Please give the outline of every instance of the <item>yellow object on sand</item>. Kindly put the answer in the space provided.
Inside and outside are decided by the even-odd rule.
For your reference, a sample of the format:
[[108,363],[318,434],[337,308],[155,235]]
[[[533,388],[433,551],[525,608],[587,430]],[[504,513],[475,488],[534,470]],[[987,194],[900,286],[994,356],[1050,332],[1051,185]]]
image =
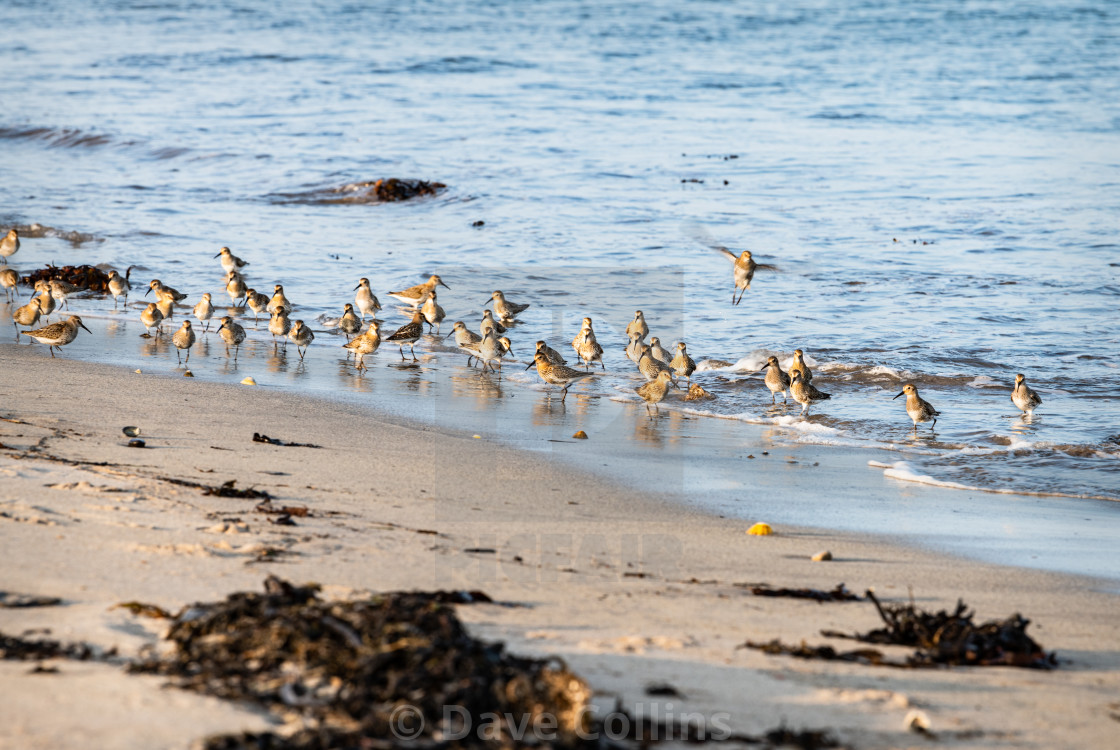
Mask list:
[[750,535],[759,535],[757,536],[772,535],[774,532],[770,525],[765,523],[760,522],[754,524],[745,532]]

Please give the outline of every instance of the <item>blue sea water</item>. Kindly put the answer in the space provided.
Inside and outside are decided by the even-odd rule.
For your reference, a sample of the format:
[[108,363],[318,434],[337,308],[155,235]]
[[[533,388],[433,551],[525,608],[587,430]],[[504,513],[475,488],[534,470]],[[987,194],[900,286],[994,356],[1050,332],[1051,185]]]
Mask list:
[[[139,298],[149,278],[226,300],[216,251],[225,244],[249,262],[247,282],[268,291],[278,282],[319,335],[302,368],[257,330],[234,370],[217,343],[195,354],[191,367],[200,378],[233,379],[260,370],[294,391],[352,393],[390,411],[420,409],[437,421],[462,410],[430,408],[415,381],[446,386],[445,398],[480,399],[502,432],[524,437],[543,424],[579,428],[576,410],[522,424],[514,398],[544,399],[534,373],[508,367],[500,386],[467,370],[459,355],[429,339],[420,373],[396,369],[397,351],[385,345],[362,380],[347,363],[332,326],[360,276],[369,277],[385,308],[386,330],[407,321],[384,294],[439,273],[451,287],[439,296],[450,318],[474,326],[493,288],[534,305],[510,335],[523,363],[540,337],[565,352],[584,315],[594,318],[609,374],[577,389],[599,414],[642,414],[632,390],[641,380],[622,352],[625,325],[639,307],[667,349],[683,339],[703,368],[696,378],[717,400],[663,407],[691,418],[687,429],[734,440],[727,423],[786,444],[810,443],[882,450],[884,465],[905,459],[910,475],[982,490],[1031,492],[1087,503],[1120,498],[1120,369],[1120,8],[1108,2],[571,2],[266,3],[262,2],[34,2],[0,6],[6,41],[0,48],[0,226],[21,228],[24,247],[10,261],[20,270],[82,262],[131,271],[138,290],[124,311],[101,297],[78,298],[72,306],[110,336],[78,340],[66,354],[143,367],[174,367],[167,344],[139,338]],[[786,362],[795,347],[805,349],[819,388],[833,395],[803,420],[794,407],[772,406],[758,370],[771,352]],[[387,176],[446,183],[439,196],[400,203],[337,202],[337,189]],[[778,271],[759,272],[740,306],[731,306],[731,266],[711,245],[750,250]],[[935,431],[914,434],[896,392],[909,381],[942,412]],[[1044,404],[1029,422],[1009,402],[1018,371],[1042,396]],[[680,425],[668,420],[653,426],[667,440]]]

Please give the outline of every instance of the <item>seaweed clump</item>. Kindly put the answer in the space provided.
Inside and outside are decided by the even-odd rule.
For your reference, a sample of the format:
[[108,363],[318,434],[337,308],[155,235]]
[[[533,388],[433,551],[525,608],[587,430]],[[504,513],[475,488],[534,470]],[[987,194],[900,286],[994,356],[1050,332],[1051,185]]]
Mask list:
[[908,646],[917,650],[903,661],[889,659],[874,649],[839,652],[829,646],[787,645],[776,639],[768,642],[747,641],[741,647],[756,649],[772,655],[785,654],[799,658],[850,661],[879,666],[922,668],[941,666],[1006,666],[1026,668],[1049,669],[1057,666],[1056,654],[1047,652],[1025,632],[1031,621],[1017,613],[1001,620],[974,622],[974,613],[960,599],[953,611],[928,612],[910,604],[883,605],[870,590],[865,595],[875,606],[885,626],[862,633],[851,634],[826,630],[821,632],[822,636],[854,639],[865,643]]
[[[587,729],[591,691],[585,683],[560,662],[521,658],[505,653],[502,644],[487,644],[470,637],[450,606],[440,603],[441,595],[400,591],[358,601],[322,601],[315,586],[296,586],[272,576],[267,578],[264,593],[235,592],[224,601],[187,607],[174,619],[167,637],[176,647],[167,658],[150,657],[133,665],[130,671],[171,675],[179,686],[231,700],[249,700],[312,722],[292,736],[234,735],[207,739],[207,747],[330,747],[381,744],[401,730],[399,708],[413,712],[408,728],[423,727],[409,742],[422,744],[436,741],[456,728],[446,726],[445,706],[456,706],[461,718],[478,727],[485,714],[509,714],[530,720],[544,713],[556,719],[556,744],[571,747],[580,744],[579,734]],[[487,744],[469,734],[462,743],[513,747],[513,737],[490,738]]]
[[919,649],[908,660],[915,666],[930,666],[938,664],[984,666],[1009,666],[1031,668],[1052,668],[1057,662],[1055,655],[1047,652],[1025,632],[1031,621],[1016,613],[1002,620],[991,620],[979,624],[973,621],[974,613],[959,598],[954,611],[927,612],[910,604],[884,605],[869,590],[866,595],[875,605],[885,626],[854,637],[861,642],[910,646]]
[[22,277],[21,281],[24,285],[33,287],[38,281],[49,281],[59,279],[79,288],[97,292],[107,292],[109,278],[107,273],[98,268],[88,265],[56,267],[51,264],[44,268],[36,270]]

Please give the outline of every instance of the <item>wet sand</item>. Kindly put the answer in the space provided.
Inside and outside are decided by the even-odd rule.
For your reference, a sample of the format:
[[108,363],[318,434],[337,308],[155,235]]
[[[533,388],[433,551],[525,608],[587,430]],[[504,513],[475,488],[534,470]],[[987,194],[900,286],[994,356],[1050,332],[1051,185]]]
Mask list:
[[[930,741],[903,729],[903,719],[912,708],[927,713],[942,747],[1106,747],[1115,736],[1120,688],[1120,637],[1114,581],[969,561],[846,530],[777,525],[775,537],[746,536],[747,523],[682,502],[670,481],[662,492],[638,491],[549,455],[381,414],[351,401],[328,401],[272,389],[140,373],[0,344],[0,477],[0,533],[5,543],[5,591],[62,597],[62,606],[0,610],[0,631],[13,634],[49,627],[54,638],[117,647],[125,658],[159,641],[164,623],[112,607],[123,601],[151,602],[174,612],[189,602],[217,600],[236,590],[258,590],[267,575],[323,584],[330,596],[399,589],[475,588],[527,607],[459,606],[457,611],[477,637],[505,641],[514,653],[561,656],[598,691],[597,701],[671,713],[726,714],[733,730],[757,733],[774,727],[827,728],[853,748],[923,746]],[[0,745],[16,747],[181,747],[208,733],[267,727],[270,719],[256,711],[160,686],[162,679],[126,675],[119,666],[54,660],[55,674],[32,674],[33,662],[0,662],[7,709]],[[963,598],[983,621],[1020,612],[1033,621],[1029,632],[1061,661],[1054,671],[996,668],[908,670],[796,659],[735,648],[747,640],[856,646],[820,636],[819,630],[864,631],[880,625],[872,605],[754,597],[740,584],[764,582],[776,586],[875,590],[879,598],[941,609]],[[268,490],[277,506],[306,506],[311,514],[283,527],[254,510],[257,500],[214,497],[170,480]],[[866,503],[887,505],[900,499],[894,485],[852,480]],[[799,473],[798,491],[834,491],[834,471]],[[140,425],[146,449],[127,448],[123,425]],[[252,442],[253,432],[320,448],[289,447]],[[645,690],[652,683],[671,683],[682,696],[650,697]],[[776,505],[787,501],[777,478],[763,489]],[[811,562],[810,555],[828,549],[832,562]],[[883,647],[890,656],[905,656],[911,649]]]

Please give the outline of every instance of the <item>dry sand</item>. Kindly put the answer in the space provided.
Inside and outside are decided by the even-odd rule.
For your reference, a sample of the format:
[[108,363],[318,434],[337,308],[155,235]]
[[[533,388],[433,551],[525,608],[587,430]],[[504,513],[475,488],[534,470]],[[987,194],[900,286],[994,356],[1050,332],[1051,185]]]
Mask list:
[[[231,386],[130,372],[2,345],[0,355],[0,531],[5,559],[2,591],[62,597],[62,606],[0,610],[0,631],[11,634],[48,627],[54,638],[117,647],[124,657],[159,641],[165,621],[138,617],[113,605],[138,599],[170,609],[259,587],[269,573],[300,583],[316,581],[331,595],[399,589],[471,588],[527,607],[458,606],[459,614],[478,638],[504,640],[515,654],[560,655],[591,684],[603,706],[619,701],[640,712],[722,714],[730,728],[755,733],[774,727],[826,728],[855,748],[928,747],[930,739],[904,730],[904,717],[914,708],[928,715],[940,747],[1114,747],[1120,728],[1120,610],[1112,582],[976,563],[853,534],[780,526],[775,537],[747,537],[743,523],[705,515],[666,498],[651,497],[493,442],[403,424],[361,409],[249,386]],[[56,660],[57,673],[32,673],[33,663],[0,661],[0,747],[180,748],[209,733],[268,728],[271,718],[253,709],[164,687],[162,679],[127,675],[119,666]],[[985,620],[1020,612],[1032,620],[1031,634],[1062,661],[1059,669],[968,668],[909,670],[793,659],[735,647],[749,639],[856,646],[820,636],[819,630],[865,631],[880,624],[869,603],[826,603],[756,597],[739,583],[873,590],[882,598],[950,609],[960,596]],[[248,500],[207,496],[167,478],[217,485],[231,479],[275,494],[275,505],[305,505],[313,512],[294,526],[276,526]],[[254,431],[322,448],[284,447],[251,442]],[[140,425],[147,449],[127,448],[123,425]],[[669,682],[682,696],[650,698],[646,687]],[[811,554],[831,549],[833,562],[811,562]],[[261,562],[263,550],[282,550],[272,561]],[[911,650],[885,647],[890,656],[903,656]]]

